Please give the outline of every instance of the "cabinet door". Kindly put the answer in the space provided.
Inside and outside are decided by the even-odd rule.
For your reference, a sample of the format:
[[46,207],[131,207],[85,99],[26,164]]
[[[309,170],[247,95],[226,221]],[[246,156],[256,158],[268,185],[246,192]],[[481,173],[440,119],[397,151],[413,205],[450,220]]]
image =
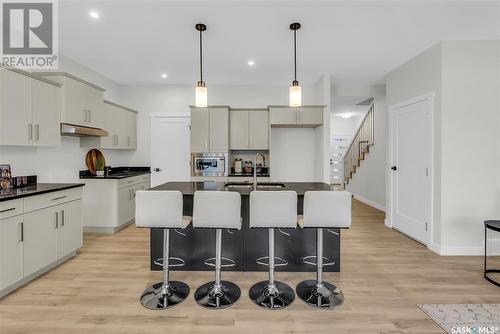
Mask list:
[[191,136],[190,140],[191,150],[192,153],[205,152],[209,152],[209,112],[207,108],[191,108]]
[[97,128],[104,128],[104,112],[103,93],[99,90],[90,86],[83,84],[84,94],[86,97],[86,108],[88,111],[88,125],[86,126]]
[[33,132],[30,107],[30,78],[6,69],[0,69],[0,145],[31,145]]
[[240,150],[249,148],[249,111],[245,110],[232,110],[230,113],[230,150]]
[[318,126],[323,124],[323,108],[317,107],[313,107],[309,108],[298,108],[297,124],[301,125],[305,125]]
[[269,150],[269,127],[268,110],[254,110],[250,112],[250,127],[249,125],[250,131],[249,137],[250,145],[250,149],[263,150]]
[[24,276],[27,276],[57,260],[57,236],[58,216],[57,207],[52,207],[31,212],[24,215]]
[[126,130],[127,128],[125,140],[126,138],[126,148],[131,149],[136,149],[137,147],[137,115],[133,112],[128,111],[126,112],[127,116],[127,125]]
[[297,122],[297,112],[296,108],[271,108],[270,111],[270,121],[271,125],[295,125]]
[[82,246],[83,242],[82,237],[83,237],[82,224],[82,199],[63,204],[56,207],[59,214],[58,241],[57,240],[58,250],[58,259],[76,250]]
[[210,152],[228,152],[229,146],[229,110],[226,108],[210,108],[210,115],[209,119],[210,127],[209,134],[210,132],[210,142],[209,146]]
[[135,210],[135,200],[134,198],[135,186],[128,186],[118,190],[118,224],[121,225],[129,221],[134,218]]
[[23,256],[22,233],[22,224],[23,220],[22,215],[0,220],[0,290],[23,278]]
[[85,126],[89,127],[89,118],[86,99],[87,101],[86,91],[85,89],[86,85],[78,81],[65,77],[63,80],[64,90],[63,105],[64,111],[62,114],[62,122],[77,125]]
[[35,79],[31,79],[31,107],[34,131],[33,138],[34,145],[41,146],[59,146],[61,142],[60,127],[60,88],[56,86]]
[[105,123],[103,128],[110,134],[106,137],[101,137],[100,139],[101,143],[100,148],[114,148],[116,141],[116,128],[114,106],[108,104],[104,104],[104,116],[105,118],[104,123]]

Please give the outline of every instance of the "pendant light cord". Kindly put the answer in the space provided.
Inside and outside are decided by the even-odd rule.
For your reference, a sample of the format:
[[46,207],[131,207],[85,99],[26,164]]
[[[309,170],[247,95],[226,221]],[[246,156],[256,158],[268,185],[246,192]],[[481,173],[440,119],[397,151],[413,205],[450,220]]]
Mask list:
[[297,57],[296,48],[296,30],[294,30],[294,81],[297,81],[297,60],[296,62]]
[[203,68],[202,55],[203,57],[202,50],[202,32],[200,29],[200,80],[202,83],[203,79]]

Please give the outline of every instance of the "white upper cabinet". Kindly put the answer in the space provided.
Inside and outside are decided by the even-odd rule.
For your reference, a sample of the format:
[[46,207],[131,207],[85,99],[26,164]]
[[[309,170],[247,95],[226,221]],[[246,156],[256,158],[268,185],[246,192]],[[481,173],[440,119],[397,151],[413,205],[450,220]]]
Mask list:
[[270,114],[270,124],[274,127],[317,127],[323,125],[323,112],[324,106],[308,106],[295,108],[276,106],[269,108]]
[[82,147],[89,147],[113,149],[137,149],[137,111],[121,106],[109,101],[104,101],[103,105],[104,109],[104,124],[103,128],[110,134],[106,137],[82,137],[80,141]]
[[61,109],[61,122],[80,126],[96,128],[104,128],[104,114],[103,95],[104,89],[71,75],[67,73],[61,73],[43,72],[38,74],[62,84]]
[[199,153],[206,152],[228,152],[229,148],[229,107],[223,107],[197,108],[193,107],[191,110],[191,152]]
[[230,115],[230,150],[265,150],[269,149],[269,127],[268,110],[231,110]]
[[28,73],[2,68],[0,68],[0,145],[23,145],[46,146],[56,146],[60,145],[60,88],[58,84],[44,79],[38,79]]

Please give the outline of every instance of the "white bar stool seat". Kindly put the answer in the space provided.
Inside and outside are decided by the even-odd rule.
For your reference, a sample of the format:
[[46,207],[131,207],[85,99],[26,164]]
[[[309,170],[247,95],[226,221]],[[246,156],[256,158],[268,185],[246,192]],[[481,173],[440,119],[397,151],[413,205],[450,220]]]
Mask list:
[[[222,229],[233,229],[240,230],[242,222],[241,215],[241,196],[238,192],[222,191],[196,191],[194,195],[193,220],[193,226],[196,228],[207,228],[216,229],[215,274],[215,279],[200,286],[196,291],[194,297],[198,304],[209,309],[220,309],[228,307],[232,305],[240,298],[241,292],[240,288],[234,283],[229,281],[221,280],[222,259],[227,259],[222,257]],[[204,262],[209,264],[210,259]]]
[[[163,281],[152,285],[145,289],[140,299],[142,305],[147,308],[156,310],[169,308],[178,304],[184,300],[188,296],[190,289],[185,283],[178,281],[169,281],[169,267],[181,266],[185,263],[182,259],[169,256],[170,229],[185,229],[191,222],[191,217],[182,215],[183,207],[183,200],[182,193],[178,191],[157,191],[149,190],[147,191],[137,191],[135,197],[136,210],[135,213],[135,222],[136,226],[144,228],[159,228],[163,229],[163,260],[154,263],[163,266]],[[177,265],[170,262],[173,260],[178,261]]]
[[[299,226],[303,228],[316,228],[317,236],[316,234],[317,250],[315,256],[307,256],[303,258],[303,262],[317,266],[317,275],[316,280],[307,280],[299,283],[296,288],[297,294],[306,304],[319,308],[333,308],[343,303],[344,297],[343,292],[334,285],[322,280],[323,267],[327,265],[331,265],[336,262],[328,259],[323,256],[323,229],[326,228],[328,232],[338,234],[328,228],[349,228],[351,225],[351,193],[344,191],[307,191],[304,196],[304,203],[303,216],[299,216]],[[315,258],[315,263],[309,260]],[[330,262],[324,264],[325,259]]]
[[[276,266],[275,262],[274,247],[274,228],[296,228],[297,224],[297,193],[294,191],[252,191],[250,194],[250,228],[268,228],[269,237],[268,241],[269,275],[269,279],[255,284],[250,288],[249,295],[251,300],[256,304],[261,307],[269,310],[282,309],[290,305],[295,298],[295,294],[292,288],[288,285],[275,279],[274,271]],[[261,257],[256,262],[261,264]]]

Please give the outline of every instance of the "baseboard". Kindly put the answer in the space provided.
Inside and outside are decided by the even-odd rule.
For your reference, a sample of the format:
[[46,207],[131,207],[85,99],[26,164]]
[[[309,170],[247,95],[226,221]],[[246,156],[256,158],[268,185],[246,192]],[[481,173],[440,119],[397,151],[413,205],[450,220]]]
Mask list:
[[384,225],[390,228],[392,228],[392,223],[389,219],[385,218],[387,219],[384,219]]
[[116,227],[108,226],[84,226],[83,228],[83,232],[86,233],[108,234],[113,234],[118,232],[133,223],[134,223],[134,219],[131,220],[121,225]]
[[76,256],[76,251],[73,251],[50,264],[25,277],[19,281],[16,282],[0,290],[0,299],[1,299],[10,293],[22,286],[28,283],[38,277],[44,274],[65,262],[72,258]]
[[385,206],[375,202],[363,197],[356,194],[353,194],[355,199],[356,199],[372,207],[384,212],[386,211],[386,207]]
[[[444,256],[484,256],[484,246],[458,246],[444,247],[434,243],[428,245],[429,249],[438,254]],[[500,239],[488,239],[488,246],[487,244],[488,252],[488,256],[500,256]]]

